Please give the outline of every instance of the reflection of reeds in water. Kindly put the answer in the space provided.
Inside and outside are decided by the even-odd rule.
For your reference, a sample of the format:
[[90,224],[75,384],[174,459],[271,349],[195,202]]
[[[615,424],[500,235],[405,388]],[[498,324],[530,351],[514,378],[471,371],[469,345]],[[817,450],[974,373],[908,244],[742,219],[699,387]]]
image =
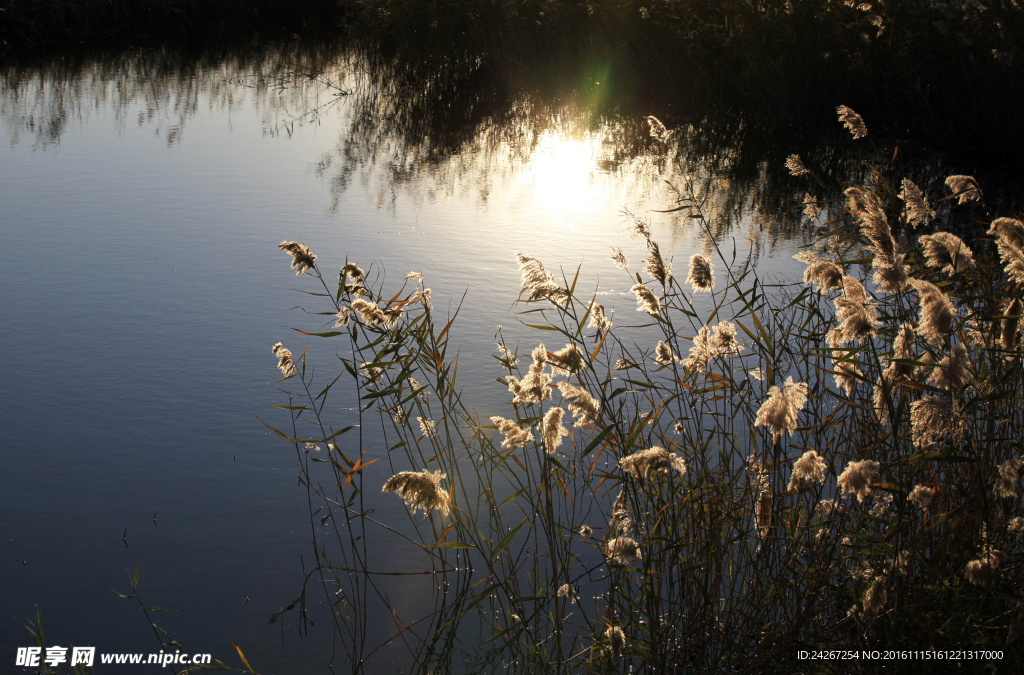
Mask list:
[[[891,184],[880,179],[847,195],[849,214],[830,226],[841,241],[827,262],[840,271],[810,275],[806,282],[765,295],[759,282],[725,264],[713,313],[732,315],[712,330],[678,280],[649,265],[650,282],[633,287],[650,322],[623,340],[621,329],[600,326],[584,333],[592,302],[555,281],[538,260],[520,253],[523,301],[570,343],[556,354],[538,344],[525,374],[504,342],[498,348],[512,409],[483,426],[455,389],[455,364],[445,359],[450,322],[435,326],[429,305],[410,308],[404,295],[366,285],[369,303],[407,307],[391,326],[369,320],[356,310],[346,330],[312,335],[349,340],[344,363],[363,401],[362,420],[379,411],[396,474],[384,484],[427,515],[404,526],[372,520],[363,497],[365,454],[346,428],[322,440],[332,459],[317,466],[302,461],[300,476],[311,495],[327,506],[336,538],[317,543],[318,566],[339,635],[356,645],[348,655],[354,671],[362,670],[376,643],[402,634],[420,671],[454,667],[458,626],[475,616],[481,644],[472,659],[520,672],[650,671],[765,672],[803,647],[910,648],[942,639],[966,646],[1007,646],[1004,663],[1019,666],[1017,607],[1022,578],[1020,475],[1024,420],[1019,403],[1024,376],[1018,332],[1005,329],[1004,307],[1019,309],[1020,289],[992,246],[979,245],[967,256],[965,243],[934,233],[919,246],[907,230]],[[390,605],[361,537],[366,533],[417,542],[436,602],[421,615],[401,615]],[[360,616],[380,605],[395,618],[395,634],[369,637]],[[902,258],[909,283],[891,288],[863,276]],[[327,429],[323,405],[301,377],[309,404],[292,412]],[[1019,246],[1017,220],[992,225],[1002,247]],[[360,302],[342,279],[329,315]],[[380,369],[380,377],[368,382],[354,367],[361,363]],[[708,225],[692,192],[682,187],[702,228]],[[561,424],[565,407],[575,416],[571,430]],[[536,292],[552,283],[562,290],[557,296]],[[689,359],[678,358],[693,335]]]

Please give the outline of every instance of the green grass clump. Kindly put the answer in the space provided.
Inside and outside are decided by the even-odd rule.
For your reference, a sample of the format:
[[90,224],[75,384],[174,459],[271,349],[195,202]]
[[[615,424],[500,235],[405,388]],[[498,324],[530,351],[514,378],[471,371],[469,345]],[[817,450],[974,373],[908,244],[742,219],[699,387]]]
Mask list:
[[[523,349],[498,337],[496,361],[510,405],[479,418],[463,398],[448,341],[455,317],[437,323],[423,280],[414,274],[389,287],[349,262],[330,285],[312,251],[294,242],[281,243],[298,271],[314,277],[333,328],[303,334],[346,343],[340,375],[321,384],[306,360],[275,344],[293,423],[281,436],[294,443],[309,501],[319,580],[353,673],[369,667],[379,645],[401,638],[418,673],[447,671],[464,662],[516,672],[791,672],[798,649],[979,649],[973,666],[1019,667],[1024,618],[1021,493],[1022,442],[1024,223],[986,213],[983,192],[969,176],[951,176],[948,196],[929,194],[889,175],[885,164],[865,165],[866,181],[829,186],[794,157],[790,168],[846,207],[806,213],[819,236],[798,258],[809,265],[804,284],[766,284],[748,261],[727,255],[709,238],[710,254],[692,256],[686,278],[664,258],[647,222],[635,220],[632,234],[649,254],[636,274],[619,251],[612,258],[633,285],[639,309],[611,324],[593,295],[578,288],[578,274],[556,277],[536,258],[520,252],[522,321],[538,333]],[[423,552],[422,589],[435,605],[416,616],[396,605],[386,575],[366,544],[370,537]],[[989,236],[965,243],[935,222],[937,201],[952,201],[990,224]],[[407,524],[382,522],[372,514],[381,488],[401,495],[411,509]],[[710,234],[715,230],[693,184],[677,184],[678,207]],[[331,420],[341,378],[352,378],[358,398],[358,419]],[[387,451],[369,452],[366,425],[378,420]],[[374,614],[394,620],[387,636],[372,630]],[[834,660],[829,673],[874,667]]]

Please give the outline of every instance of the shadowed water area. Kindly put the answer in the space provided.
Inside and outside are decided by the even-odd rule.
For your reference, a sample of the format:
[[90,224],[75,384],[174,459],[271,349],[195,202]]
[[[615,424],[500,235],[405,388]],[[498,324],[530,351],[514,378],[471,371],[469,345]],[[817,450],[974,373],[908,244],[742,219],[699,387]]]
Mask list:
[[[719,248],[737,271],[749,262],[762,279],[798,279],[804,269],[791,255],[827,231],[826,216],[812,224],[802,206],[816,184],[790,175],[783,162],[794,151],[826,182],[852,180],[875,149],[852,142],[830,118],[820,131],[767,132],[752,115],[666,118],[674,131],[670,145],[651,139],[645,115],[672,113],[667,102],[648,100],[600,63],[501,73],[471,58],[412,64],[338,46],[252,45],[232,51],[193,52],[164,49],[58,54],[0,64],[0,235],[0,286],[5,289],[0,336],[8,354],[1,419],[3,537],[0,663],[13,664],[16,647],[32,644],[19,619],[41,611],[49,644],[93,645],[101,652],[158,652],[157,640],[131,593],[129,578],[138,565],[141,602],[169,610],[151,617],[183,647],[239,666],[232,639],[259,673],[324,672],[345,648],[333,631],[313,559],[311,534],[330,535],[296,480],[296,451],[257,419],[284,430],[288,399],[267,384],[279,378],[270,346],[281,341],[298,356],[308,343],[318,383],[327,384],[340,368],[333,345],[290,329],[329,330],[329,318],[304,314],[326,309],[291,289],[318,291],[306,277],[296,279],[277,243],[293,239],[308,245],[331,276],[349,259],[394,287],[409,270],[422,273],[438,320],[459,314],[451,333],[464,398],[483,417],[506,414],[508,397],[494,355],[496,330],[525,357],[538,339],[515,316],[520,277],[515,251],[539,257],[550,270],[598,296],[612,320],[635,319],[634,280],[607,261],[612,245],[638,261],[645,255],[627,235],[634,216],[646,221],[681,277],[691,254]],[[419,548],[377,531],[366,547],[391,610],[369,616],[365,653],[396,634],[396,618],[411,623],[436,603],[431,576],[385,576],[429,568]],[[950,173],[977,174],[993,212],[1012,210],[1016,177],[991,167],[909,147],[896,138],[884,148],[920,186],[937,195]],[[379,463],[363,472],[366,486],[380,486],[392,472],[380,432],[365,427],[360,448]],[[372,488],[365,496],[374,518],[403,527],[411,521],[399,499]],[[692,184],[712,227],[705,232],[681,209],[669,184]],[[412,657],[398,638],[366,659],[382,672],[407,666]],[[329,405],[336,425],[355,423],[356,398],[339,392]],[[463,631],[459,650],[472,654],[481,632]],[[821,202],[826,214],[842,214],[842,203]]]

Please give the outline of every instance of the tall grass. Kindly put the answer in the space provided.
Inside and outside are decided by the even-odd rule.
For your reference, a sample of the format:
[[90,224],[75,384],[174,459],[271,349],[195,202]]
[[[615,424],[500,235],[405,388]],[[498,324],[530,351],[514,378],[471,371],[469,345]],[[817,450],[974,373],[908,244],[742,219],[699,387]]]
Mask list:
[[[297,273],[312,276],[329,325],[302,334],[344,345],[339,375],[322,382],[306,359],[275,345],[292,427],[274,430],[294,445],[309,503],[319,579],[351,671],[368,669],[381,642],[402,639],[418,672],[448,671],[465,662],[519,672],[773,672],[793,669],[798,648],[927,650],[973,650],[961,666],[1020,667],[1023,622],[1020,477],[1023,433],[1020,309],[1024,275],[1024,224],[987,213],[982,190],[968,177],[950,177],[948,195],[920,193],[879,162],[867,165],[864,183],[828,186],[813,170],[794,179],[847,204],[843,212],[807,212],[819,236],[798,258],[809,265],[804,284],[771,284],[759,279],[750,261],[711,242],[711,256],[694,255],[686,275],[664,258],[647,222],[636,219],[632,233],[647,255],[637,273],[619,250],[611,258],[633,285],[639,310],[612,325],[575,274],[556,277],[537,258],[520,253],[522,322],[538,336],[526,346],[506,344],[498,333],[496,365],[510,405],[481,419],[464,400],[448,339],[456,317],[437,318],[423,280],[414,274],[396,284],[347,262],[334,283],[305,246],[284,241]],[[417,617],[397,607],[367,539],[404,541],[422,551],[429,564],[401,574],[420,575],[436,603]],[[991,224],[989,235],[967,243],[941,229],[932,206],[943,199]],[[406,524],[379,521],[372,514],[383,489],[403,496],[412,516]],[[710,234],[714,230],[695,185],[676,184],[678,207]],[[357,423],[332,421],[330,405],[348,379],[359,400]],[[368,454],[367,424],[380,423],[387,453]],[[833,660],[820,668],[849,673],[877,665]],[[392,619],[390,633],[374,634],[374,611]],[[369,479],[386,463],[390,481]]]

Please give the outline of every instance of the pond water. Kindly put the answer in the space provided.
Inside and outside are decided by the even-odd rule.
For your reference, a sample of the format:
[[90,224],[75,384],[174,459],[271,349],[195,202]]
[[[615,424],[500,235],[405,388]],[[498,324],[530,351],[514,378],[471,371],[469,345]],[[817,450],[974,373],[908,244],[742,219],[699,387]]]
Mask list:
[[[312,559],[309,510],[293,450],[256,419],[285,426],[288,417],[266,405],[288,403],[268,384],[278,378],[270,346],[280,341],[297,354],[309,344],[311,364],[337,370],[332,344],[290,330],[321,330],[321,318],[301,313],[328,309],[290,289],[316,290],[309,279],[295,277],[277,243],[295,239],[311,247],[325,270],[336,270],[348,259],[385,274],[393,285],[410,270],[422,272],[439,316],[460,312],[452,336],[460,351],[459,381],[480,415],[501,414],[507,400],[493,356],[496,328],[527,352],[538,339],[515,318],[519,276],[514,254],[522,250],[572,278],[581,264],[579,286],[597,291],[608,310],[635,316],[631,279],[608,262],[609,246],[621,246],[636,264],[643,255],[627,235],[631,213],[650,222],[663,251],[682,271],[691,254],[709,245],[697,226],[680,213],[657,213],[676,204],[664,181],[694,180],[704,197],[722,249],[753,258],[762,277],[799,275],[792,253],[813,234],[798,206],[807,185],[790,180],[781,163],[793,148],[767,146],[747,124],[720,122],[680,130],[680,160],[670,163],[647,134],[642,101],[620,101],[600,68],[582,69],[574,88],[497,84],[471,63],[439,68],[426,78],[416,68],[342,49],[262,46],[226,53],[193,54],[159,50],[67,55],[5,65],[0,83],[0,121],[7,147],[0,151],[0,280],[4,293],[0,338],[9,354],[0,417],[3,465],[0,510],[3,520],[0,663],[12,664],[17,647],[32,644],[19,619],[40,611],[49,644],[95,645],[100,653],[159,651],[155,637],[132,594],[128,576],[138,567],[141,602],[170,610],[151,616],[187,650],[237,664],[232,639],[260,673],[323,672],[337,650],[314,588],[308,591],[309,625],[295,609],[270,619],[300,596]],[[831,142],[806,150],[831,176],[850,172],[862,157]],[[423,562],[415,551],[370,542],[381,569],[402,570]],[[395,581],[394,592],[411,615],[430,593]],[[409,657],[398,647],[377,652],[373,664],[383,672],[402,666]],[[405,518],[399,499],[381,499],[376,518]]]

